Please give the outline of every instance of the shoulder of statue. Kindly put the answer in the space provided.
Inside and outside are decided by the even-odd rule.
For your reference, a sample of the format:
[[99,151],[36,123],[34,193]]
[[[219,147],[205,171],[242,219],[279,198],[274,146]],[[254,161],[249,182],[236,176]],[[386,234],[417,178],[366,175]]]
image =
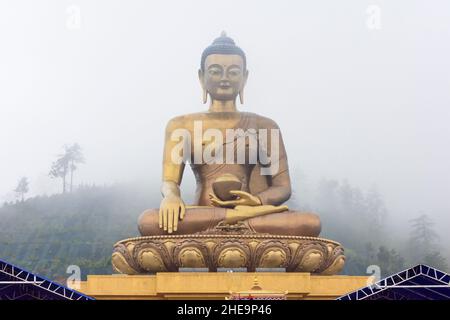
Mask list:
[[244,112],[247,117],[255,122],[257,127],[260,129],[270,129],[274,128],[279,129],[278,125],[274,120],[267,117],[256,114],[257,113]]
[[202,120],[206,117],[204,113],[190,113],[192,114],[181,115],[171,118],[168,122],[166,128],[166,130],[174,130],[179,128],[183,128],[190,129],[193,125],[194,121]]

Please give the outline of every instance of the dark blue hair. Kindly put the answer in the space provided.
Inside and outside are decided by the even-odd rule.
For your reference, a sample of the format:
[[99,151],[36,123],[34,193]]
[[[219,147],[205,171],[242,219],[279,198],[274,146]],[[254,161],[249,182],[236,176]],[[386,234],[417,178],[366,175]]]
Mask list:
[[206,57],[212,54],[235,54],[241,56],[243,60],[244,64],[244,71],[246,68],[246,58],[245,54],[241,48],[235,45],[234,40],[227,36],[225,32],[222,32],[220,36],[213,41],[213,43],[204,50],[201,57],[201,70],[205,70],[204,69]]

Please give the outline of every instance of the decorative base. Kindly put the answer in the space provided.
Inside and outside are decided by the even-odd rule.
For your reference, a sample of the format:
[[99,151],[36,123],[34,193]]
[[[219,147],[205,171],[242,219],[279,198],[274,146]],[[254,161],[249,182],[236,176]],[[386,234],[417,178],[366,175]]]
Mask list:
[[256,276],[260,287],[270,295],[282,292],[287,294],[287,300],[305,299],[309,300],[324,299],[335,299],[361,288],[372,284],[373,277],[365,276],[323,275],[312,275],[308,273],[252,272],[173,272],[171,273],[159,273],[152,275],[87,275],[87,281],[82,281],[72,288],[96,299],[105,299],[109,300],[116,299],[127,299],[136,300],[140,299],[157,300],[165,300],[169,299],[188,300],[197,299],[206,300],[210,299],[217,300],[229,299],[235,293],[246,293],[254,286],[254,281]]
[[177,235],[148,236],[125,239],[115,244],[112,256],[112,265],[116,271],[129,275],[162,272],[176,272],[181,268],[207,268],[211,271],[217,271],[217,268],[247,268],[247,271],[252,272],[257,268],[285,268],[287,272],[306,272],[327,275],[337,274],[343,267],[345,262],[344,249],[339,243],[326,239],[311,237],[271,235],[267,234],[230,234],[229,232],[217,233],[209,234]]

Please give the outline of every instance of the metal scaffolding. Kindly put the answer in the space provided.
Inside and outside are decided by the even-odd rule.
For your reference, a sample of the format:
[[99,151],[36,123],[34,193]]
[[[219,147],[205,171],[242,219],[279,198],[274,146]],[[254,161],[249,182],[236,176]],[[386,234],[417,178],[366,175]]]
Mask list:
[[82,294],[50,280],[44,277],[36,275],[30,272],[2,260],[0,260],[0,300],[94,300],[93,298]]
[[450,300],[450,275],[434,268],[424,265],[418,265],[383,279],[372,285],[363,288],[340,297],[336,300]]

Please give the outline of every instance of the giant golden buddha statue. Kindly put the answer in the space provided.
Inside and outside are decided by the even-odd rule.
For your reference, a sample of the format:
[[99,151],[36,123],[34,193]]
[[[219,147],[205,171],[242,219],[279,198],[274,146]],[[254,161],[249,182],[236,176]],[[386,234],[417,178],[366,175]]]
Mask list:
[[[244,89],[248,76],[246,54],[223,32],[202,54],[198,73],[203,93],[203,103],[210,101],[207,111],[175,117],[167,123],[163,155],[162,200],[159,208],[146,210],[139,218],[138,227],[142,237],[123,240],[115,245],[113,256],[113,266],[120,272],[131,274],[162,271],[176,271],[182,267],[202,267],[213,271],[220,267],[244,267],[250,270],[257,268],[272,267],[284,268],[288,271],[305,271],[321,273],[335,273],[343,267],[344,262],[343,249],[339,244],[330,240],[317,238],[321,230],[320,218],[315,214],[291,210],[284,204],[291,196],[291,184],[286,152],[279,128],[274,120],[252,113],[238,111],[236,104],[237,97],[244,104]],[[181,196],[180,185],[187,162],[193,170],[196,180],[196,198],[193,206],[186,205]]]

